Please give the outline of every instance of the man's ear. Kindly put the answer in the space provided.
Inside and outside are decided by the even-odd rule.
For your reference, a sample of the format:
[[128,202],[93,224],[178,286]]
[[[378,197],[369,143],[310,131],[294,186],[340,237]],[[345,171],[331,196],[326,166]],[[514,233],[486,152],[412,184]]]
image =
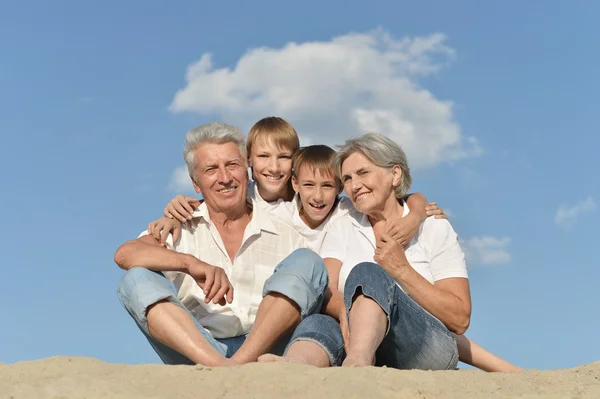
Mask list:
[[298,183],[296,177],[297,176],[292,176],[291,180],[292,184],[292,187],[295,193],[298,193],[299,189]]
[[194,179],[190,177],[192,181],[194,188],[197,193],[201,193],[200,187],[197,184],[195,180],[196,179]]
[[402,180],[402,171],[399,165],[394,165],[391,170],[393,179],[392,181],[393,187],[397,187],[401,184]]

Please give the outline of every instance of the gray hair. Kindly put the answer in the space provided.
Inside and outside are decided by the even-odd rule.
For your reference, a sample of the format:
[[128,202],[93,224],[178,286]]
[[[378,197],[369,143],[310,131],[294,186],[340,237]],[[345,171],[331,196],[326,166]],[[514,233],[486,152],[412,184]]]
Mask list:
[[194,158],[196,149],[203,143],[226,143],[233,142],[237,145],[244,160],[247,164],[247,155],[244,137],[240,130],[233,126],[220,122],[212,122],[207,124],[201,125],[187,132],[185,140],[185,145],[183,154],[188,170],[190,176],[195,182],[195,177],[194,173],[195,169]]
[[371,162],[380,167],[390,170],[397,164],[402,170],[401,182],[395,189],[396,198],[401,199],[407,194],[412,182],[410,171],[405,153],[398,144],[389,138],[383,135],[375,133],[367,133],[360,137],[348,139],[342,146],[339,146],[339,150],[334,157],[333,162],[334,170],[338,178],[342,179],[341,172],[343,162],[353,153],[359,152],[368,158]]

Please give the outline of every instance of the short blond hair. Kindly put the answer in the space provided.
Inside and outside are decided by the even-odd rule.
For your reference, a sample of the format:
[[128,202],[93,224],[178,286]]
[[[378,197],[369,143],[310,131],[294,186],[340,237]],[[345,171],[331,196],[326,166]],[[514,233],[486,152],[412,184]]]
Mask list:
[[247,155],[250,156],[253,144],[258,140],[268,140],[273,142],[276,146],[288,149],[294,154],[297,152],[300,146],[298,136],[296,131],[291,124],[282,118],[271,116],[262,119],[255,123],[250,130],[246,142]]

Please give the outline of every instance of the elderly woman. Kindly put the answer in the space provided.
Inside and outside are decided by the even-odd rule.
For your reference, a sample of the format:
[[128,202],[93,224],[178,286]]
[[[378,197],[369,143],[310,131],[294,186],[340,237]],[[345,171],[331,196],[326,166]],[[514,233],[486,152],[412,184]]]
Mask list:
[[403,199],[411,184],[410,173],[405,154],[399,146],[387,137],[371,133],[358,138],[348,140],[335,157],[334,168],[356,210],[350,217],[340,219],[329,227],[321,253],[329,270],[331,292],[329,296],[328,312],[333,316],[346,310],[349,331],[342,332],[322,315],[309,316],[303,323],[329,326],[314,332],[295,334],[286,354],[286,360],[322,365],[339,363],[343,357],[345,339],[347,356],[343,362],[344,366],[382,365],[403,369],[454,369],[458,361],[457,345],[454,334],[463,334],[469,325],[471,310],[470,292],[464,256],[455,233],[446,219],[427,218],[422,224],[417,234],[405,248],[391,238],[387,232],[399,215],[406,216],[410,211]]

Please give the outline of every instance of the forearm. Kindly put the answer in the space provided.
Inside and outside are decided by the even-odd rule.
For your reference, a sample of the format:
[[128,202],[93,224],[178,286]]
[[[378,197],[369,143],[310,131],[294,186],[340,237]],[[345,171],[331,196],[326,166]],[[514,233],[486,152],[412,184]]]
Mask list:
[[413,193],[406,196],[405,200],[412,214],[414,212],[419,217],[420,221],[426,220],[427,216],[426,211],[427,201],[426,197],[422,194],[417,192],[418,193]]
[[451,331],[457,334],[463,334],[469,326],[470,320],[470,307],[466,304],[457,296],[452,293],[437,287],[429,282],[411,267],[408,265],[390,271],[390,275],[399,282],[405,291],[422,307],[437,318]]
[[128,270],[133,267],[141,267],[156,271],[175,271],[186,272],[187,268],[187,264],[186,260],[190,255],[179,253],[165,248],[158,245],[153,245],[138,240],[134,240],[125,243],[117,250],[114,259],[118,266],[124,270]]

